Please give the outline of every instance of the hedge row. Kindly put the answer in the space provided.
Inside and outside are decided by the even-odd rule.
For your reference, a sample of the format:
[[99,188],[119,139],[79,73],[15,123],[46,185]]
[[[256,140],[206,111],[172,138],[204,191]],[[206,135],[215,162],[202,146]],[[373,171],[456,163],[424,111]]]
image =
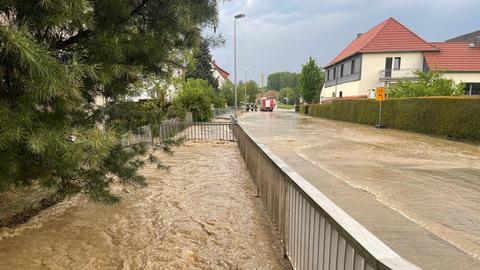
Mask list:
[[[444,136],[453,138],[480,141],[480,98],[462,97],[430,97],[426,98],[406,98],[390,99],[383,102],[382,107],[382,122],[388,128],[398,129],[433,135]],[[300,112],[314,116],[336,120],[371,125],[378,123],[379,102],[364,99],[366,100],[339,100],[335,101],[331,104],[325,104],[305,105],[300,108]]]

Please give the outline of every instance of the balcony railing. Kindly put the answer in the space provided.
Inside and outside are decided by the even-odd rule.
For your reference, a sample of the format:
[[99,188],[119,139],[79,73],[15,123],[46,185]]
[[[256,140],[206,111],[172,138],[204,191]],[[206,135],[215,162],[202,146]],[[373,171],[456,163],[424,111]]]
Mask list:
[[402,69],[398,70],[383,70],[379,72],[380,81],[388,81],[407,80],[414,80],[418,78],[418,75],[415,73],[419,71],[418,69]]

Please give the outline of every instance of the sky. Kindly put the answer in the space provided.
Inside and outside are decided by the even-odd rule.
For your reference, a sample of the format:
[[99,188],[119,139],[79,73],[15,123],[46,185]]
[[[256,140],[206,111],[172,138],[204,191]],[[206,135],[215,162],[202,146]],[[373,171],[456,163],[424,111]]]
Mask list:
[[244,13],[246,17],[237,21],[237,72],[238,80],[244,80],[245,68],[249,68],[247,80],[253,79],[260,83],[260,73],[265,74],[265,85],[268,74],[281,71],[299,72],[309,57],[313,57],[320,66],[324,66],[355,38],[357,33],[364,32],[391,16],[428,41],[441,41],[474,31],[480,30],[480,0],[230,0],[220,5],[220,23],[216,33],[221,33],[226,42],[224,46],[211,49],[216,63],[231,74],[229,79],[234,80],[233,18],[235,14]]

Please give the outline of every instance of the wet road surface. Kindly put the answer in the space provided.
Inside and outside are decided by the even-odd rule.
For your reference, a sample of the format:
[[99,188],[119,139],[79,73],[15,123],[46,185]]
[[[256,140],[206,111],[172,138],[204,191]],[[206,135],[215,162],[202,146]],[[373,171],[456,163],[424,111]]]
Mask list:
[[241,125],[252,133],[260,142],[265,144],[292,167],[358,221],[403,257],[425,269],[480,269],[480,146],[395,130],[380,130],[367,126],[303,116],[287,110],[278,110],[272,113],[248,113],[239,118]]
[[165,164],[171,166],[169,171],[158,170],[152,166],[145,168],[143,172],[147,179],[149,186],[143,189],[117,187],[116,192],[123,195],[122,203],[111,206],[99,205],[78,197],[61,203],[43,212],[25,224],[13,229],[0,229],[0,269],[289,269],[278,241],[274,240],[273,231],[260,198],[255,197],[254,186],[235,143],[216,144],[212,143],[190,143],[177,149],[173,157],[161,156]]

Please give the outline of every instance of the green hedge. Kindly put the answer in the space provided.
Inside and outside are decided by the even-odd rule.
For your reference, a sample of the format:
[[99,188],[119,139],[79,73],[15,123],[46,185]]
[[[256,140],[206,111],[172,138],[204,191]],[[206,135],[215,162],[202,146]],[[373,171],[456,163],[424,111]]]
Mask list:
[[[391,99],[384,101],[382,106],[383,110],[382,119],[383,124],[388,128],[398,129],[433,135],[444,136],[460,139],[464,139],[480,141],[480,98],[462,97],[424,97],[422,98],[405,98]],[[300,107],[300,112],[307,110],[309,115],[336,120],[344,121],[362,124],[373,125],[378,122],[378,117],[379,103],[374,100],[365,100],[338,100],[330,104],[318,104]]]

